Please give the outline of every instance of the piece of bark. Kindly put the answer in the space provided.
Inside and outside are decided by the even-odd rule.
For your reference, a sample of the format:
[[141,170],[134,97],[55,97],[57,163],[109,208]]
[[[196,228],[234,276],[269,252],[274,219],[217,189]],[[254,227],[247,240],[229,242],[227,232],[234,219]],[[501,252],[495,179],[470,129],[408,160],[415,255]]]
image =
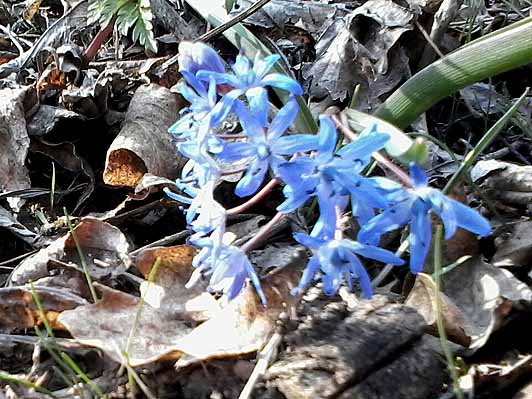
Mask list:
[[444,383],[444,366],[424,335],[425,321],[413,308],[398,304],[391,304],[383,297],[376,296],[372,301],[359,301],[351,312],[345,302],[329,302],[322,306],[314,304],[295,330],[286,336],[287,349],[269,369],[265,379],[269,393],[261,398],[273,397],[275,391],[287,399],[326,398],[389,399],[425,399],[437,397]]
[[174,179],[178,176],[180,167],[180,156],[171,140],[168,128],[177,120],[178,112],[182,105],[175,94],[168,89],[154,84],[139,86],[133,97],[120,132],[113,142],[107,153],[106,165],[103,177],[104,183],[115,186],[125,186],[133,188],[139,183],[146,172],[157,176]]

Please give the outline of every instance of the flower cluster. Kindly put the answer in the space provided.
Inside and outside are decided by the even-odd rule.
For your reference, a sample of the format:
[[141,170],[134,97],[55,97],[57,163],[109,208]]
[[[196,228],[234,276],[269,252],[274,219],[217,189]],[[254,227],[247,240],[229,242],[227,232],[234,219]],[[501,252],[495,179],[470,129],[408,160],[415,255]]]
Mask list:
[[[187,205],[186,219],[193,233],[189,241],[200,250],[193,263],[195,271],[189,284],[193,284],[199,277],[209,276],[209,289],[222,292],[230,299],[239,294],[247,279],[251,280],[263,302],[267,303],[258,278],[244,250],[231,244],[226,228],[226,209],[215,199],[214,191],[224,174],[223,163],[238,163],[242,165],[242,175],[235,188],[236,196],[245,197],[255,195],[270,174],[285,184],[283,190],[285,200],[276,208],[281,213],[295,212],[314,198],[319,208],[319,216],[309,234],[295,233],[294,238],[313,252],[296,292],[302,291],[317,274],[321,274],[324,292],[334,296],[343,280],[351,289],[353,276],[358,281],[365,297],[372,296],[371,282],[360,257],[395,265],[404,264],[403,260],[378,245],[383,234],[409,225],[410,267],[413,274],[421,271],[430,246],[432,212],[440,217],[445,227],[447,240],[460,227],[483,236],[490,233],[490,224],[475,211],[443,195],[439,190],[429,187],[427,175],[414,163],[409,167],[414,188],[408,188],[383,177],[366,177],[363,172],[370,162],[372,153],[382,150],[390,137],[374,126],[361,133],[357,139],[347,144],[340,141],[334,124],[327,116],[320,116],[320,131],[316,134],[302,133],[288,134],[300,110],[294,96],[302,95],[303,91],[299,84],[288,76],[270,72],[279,57],[274,55],[264,58],[258,56],[252,61],[240,54],[229,68],[213,49],[203,43],[181,43],[179,60],[180,71],[186,82],[179,86],[179,92],[191,104],[182,111],[180,120],[168,130],[175,140],[178,151],[189,159],[176,183],[177,192],[168,190],[167,195]],[[268,87],[286,91],[290,96],[284,106],[273,114],[268,98]],[[231,116],[239,121],[243,133],[237,135],[217,134],[221,125]],[[347,214],[355,218],[360,226],[357,238],[345,236],[343,220]]]

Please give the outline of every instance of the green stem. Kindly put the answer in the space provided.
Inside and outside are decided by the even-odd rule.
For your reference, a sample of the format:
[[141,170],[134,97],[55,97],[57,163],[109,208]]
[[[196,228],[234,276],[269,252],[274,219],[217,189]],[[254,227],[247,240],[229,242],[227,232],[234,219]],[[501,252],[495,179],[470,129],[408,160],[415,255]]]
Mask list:
[[442,251],[443,231],[443,227],[439,224],[436,228],[434,244],[434,265],[435,293],[436,322],[442,348],[447,361],[448,368],[452,379],[456,396],[460,399],[464,399],[464,396],[459,384],[459,379],[454,362],[454,357],[448,343],[443,317],[443,308],[440,294],[441,288]]
[[406,127],[437,102],[449,95],[474,83],[495,75],[514,69],[532,62],[532,16],[518,23],[474,41],[430,65],[419,72],[410,79],[388,98],[376,112],[375,115],[401,128]]

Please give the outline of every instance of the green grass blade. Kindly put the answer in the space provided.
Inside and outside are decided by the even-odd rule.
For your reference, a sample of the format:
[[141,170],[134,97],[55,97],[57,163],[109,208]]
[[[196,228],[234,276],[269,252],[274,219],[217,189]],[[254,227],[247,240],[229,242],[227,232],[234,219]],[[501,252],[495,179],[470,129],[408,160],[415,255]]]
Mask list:
[[469,169],[480,155],[510,120],[517,111],[524,101],[529,91],[527,88],[522,95],[514,105],[489,129],[473,149],[465,156],[464,160],[457,171],[448,182],[442,191],[445,194],[449,194],[465,172]]
[[437,328],[441,344],[447,363],[448,368],[454,385],[454,391],[458,399],[464,399],[464,395],[460,388],[458,374],[455,367],[453,355],[448,343],[443,317],[443,308],[440,294],[441,290],[442,262],[443,232],[443,226],[439,224],[436,228],[434,243],[434,265],[435,295],[435,307]]
[[88,269],[83,251],[82,250],[73,227],[68,213],[65,207],[64,212],[68,228],[76,247],[78,254],[87,283],[93,300],[95,304],[98,300],[97,294],[93,284],[92,278]]

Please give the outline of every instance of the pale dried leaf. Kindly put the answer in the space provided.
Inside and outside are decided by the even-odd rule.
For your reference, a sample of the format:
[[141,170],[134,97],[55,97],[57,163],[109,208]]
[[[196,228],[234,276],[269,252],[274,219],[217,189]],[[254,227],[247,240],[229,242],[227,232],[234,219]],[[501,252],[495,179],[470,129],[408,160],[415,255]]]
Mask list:
[[[116,276],[124,272],[130,266],[129,251],[129,245],[125,236],[116,227],[92,217],[84,217],[74,230],[85,259],[89,272],[93,278],[99,279],[110,276]],[[49,261],[54,260],[67,263],[72,262],[80,269],[81,264],[75,243],[70,234],[68,233],[31,257],[26,259],[16,267],[11,276],[10,285],[21,285],[29,281],[48,276]]]
[[503,324],[514,303],[521,301],[530,302],[532,298],[532,290],[521,282],[508,271],[494,266],[476,257],[447,273],[442,277],[444,292],[447,296],[460,310],[469,324],[463,326],[465,333],[473,339],[469,349],[475,350],[482,346],[493,332]]
[[[417,275],[415,283],[404,304],[410,306],[417,310],[423,317],[427,324],[429,332],[434,335],[438,335],[437,329],[436,300],[436,286],[430,275],[422,273]],[[444,294],[440,292],[440,299],[442,303],[442,314],[448,339],[465,347],[470,346],[471,338],[464,333],[465,326],[467,326],[467,321],[458,307]]]
[[180,105],[176,95],[166,88],[152,84],[139,87],[132,99],[121,130],[108,151],[103,179],[106,184],[117,186],[126,186],[134,188],[138,185],[145,173],[172,179],[178,177],[181,158],[178,154],[167,130],[176,120]]

